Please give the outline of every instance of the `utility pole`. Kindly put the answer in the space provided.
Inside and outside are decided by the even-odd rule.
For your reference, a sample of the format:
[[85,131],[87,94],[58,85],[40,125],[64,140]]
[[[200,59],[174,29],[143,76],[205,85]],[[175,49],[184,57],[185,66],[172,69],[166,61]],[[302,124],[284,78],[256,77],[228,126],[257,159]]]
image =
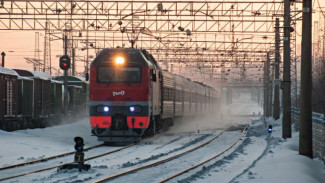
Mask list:
[[264,104],[263,106],[264,110],[263,108],[264,114],[264,120],[267,116],[268,118],[269,113],[268,115],[268,100],[269,98],[268,93],[268,89],[267,84],[268,86],[267,75],[267,62],[264,62],[264,78],[263,82],[264,80],[263,84],[264,96]]
[[72,76],[75,76],[75,48],[72,48]]
[[302,44],[303,46],[301,51],[302,55],[301,56],[301,100],[300,122],[299,129],[300,127],[299,142],[299,154],[307,156],[313,159],[312,138],[312,71],[312,61],[311,56],[312,58],[311,52],[312,54],[311,44],[312,34],[311,30],[312,22],[312,4],[311,0],[303,0],[303,15],[302,24],[303,22],[302,29]]
[[267,54],[267,60],[265,66],[265,90],[266,90],[265,92],[266,96],[264,96],[265,100],[265,107],[266,113],[265,111],[265,116],[268,117],[270,116],[270,60],[269,51]]
[[[65,117],[67,115],[68,105],[68,90],[67,79],[68,75],[67,70],[64,70],[64,113]],[[67,55],[68,43],[67,35],[64,35],[64,49],[65,55]]]
[[282,96],[283,104],[282,135],[283,138],[291,138],[291,80],[290,61],[291,57],[290,54],[291,50],[290,49],[290,0],[284,0],[284,31],[283,46],[284,44],[283,53],[284,57],[283,66],[283,83],[282,81],[283,89],[283,94]]
[[276,18],[275,30],[275,61],[274,65],[275,75],[275,79],[276,81],[274,87],[274,96],[273,113],[273,117],[275,120],[279,119],[280,115],[280,108],[279,89],[279,74],[280,56],[280,33],[279,28],[280,24],[279,22],[279,18]]
[[270,66],[269,64],[270,67],[269,68],[269,86],[268,84],[269,88],[269,116],[272,117],[273,115],[273,91],[274,75],[274,62],[271,64],[270,64],[271,60],[270,55],[269,56],[269,62]]
[[89,60],[88,62],[89,56],[89,50],[88,45],[89,47],[89,41],[88,43],[89,39],[88,41],[89,35],[89,31],[88,33],[89,26],[87,27],[86,42],[87,56],[86,60],[86,64],[85,75],[90,71],[88,71],[89,65]]

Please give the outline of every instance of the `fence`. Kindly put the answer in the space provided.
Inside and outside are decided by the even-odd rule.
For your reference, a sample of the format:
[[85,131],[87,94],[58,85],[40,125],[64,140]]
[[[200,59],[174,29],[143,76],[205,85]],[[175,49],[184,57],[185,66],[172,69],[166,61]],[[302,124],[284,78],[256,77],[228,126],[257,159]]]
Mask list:
[[[312,121],[313,145],[313,156],[319,158],[325,162],[325,121],[324,114],[317,113],[313,112],[312,117]],[[299,130],[299,120],[300,110],[297,108],[292,108],[292,120],[294,123],[295,130]]]

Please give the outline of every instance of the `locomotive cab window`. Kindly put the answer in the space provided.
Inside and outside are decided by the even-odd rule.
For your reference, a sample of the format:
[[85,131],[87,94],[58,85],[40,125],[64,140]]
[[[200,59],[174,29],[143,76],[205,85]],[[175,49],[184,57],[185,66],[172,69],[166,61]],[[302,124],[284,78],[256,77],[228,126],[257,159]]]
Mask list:
[[98,82],[105,83],[141,83],[141,68],[137,67],[125,67],[121,68],[111,67],[98,67],[97,78]]

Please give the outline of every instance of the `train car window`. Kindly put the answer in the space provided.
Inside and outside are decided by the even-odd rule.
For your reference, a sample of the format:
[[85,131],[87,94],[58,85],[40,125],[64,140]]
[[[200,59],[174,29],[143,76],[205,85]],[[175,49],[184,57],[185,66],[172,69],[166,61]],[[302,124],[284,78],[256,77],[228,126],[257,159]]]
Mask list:
[[98,82],[103,83],[141,83],[141,68],[139,67],[125,67],[121,68],[111,67],[98,67],[97,78]]

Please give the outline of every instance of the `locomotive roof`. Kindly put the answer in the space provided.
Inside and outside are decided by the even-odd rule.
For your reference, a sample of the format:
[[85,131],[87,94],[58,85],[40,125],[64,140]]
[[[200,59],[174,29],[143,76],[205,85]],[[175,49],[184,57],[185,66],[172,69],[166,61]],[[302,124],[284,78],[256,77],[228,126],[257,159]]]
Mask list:
[[101,50],[94,60],[91,64],[92,66],[97,64],[98,63],[105,63],[109,64],[113,62],[113,58],[116,56],[121,54],[122,56],[123,54],[127,61],[128,59],[129,61],[125,63],[127,64],[129,63],[136,64],[146,65],[150,64],[158,66],[156,62],[150,54],[144,50],[137,49],[133,48],[107,48],[102,50]]
[[2,67],[0,67],[0,73],[3,74],[9,75],[18,76],[18,73],[14,70]]
[[24,76],[27,77],[40,79],[45,80],[51,80],[51,78],[50,74],[44,72],[32,71],[26,70],[14,69],[20,76]]

